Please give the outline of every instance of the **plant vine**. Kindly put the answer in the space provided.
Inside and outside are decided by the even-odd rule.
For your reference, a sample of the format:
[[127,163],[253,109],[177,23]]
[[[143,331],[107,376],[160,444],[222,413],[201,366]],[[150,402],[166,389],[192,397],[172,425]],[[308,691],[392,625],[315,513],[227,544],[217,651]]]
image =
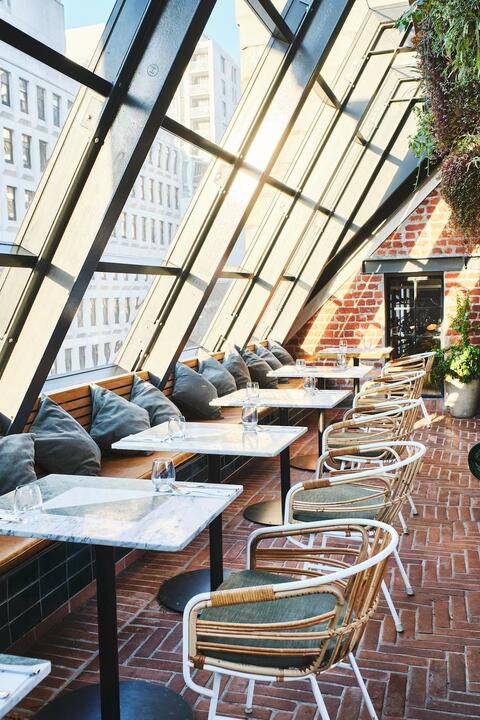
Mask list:
[[452,224],[464,236],[467,253],[479,242],[480,214],[480,0],[415,0],[400,21],[400,26],[406,28],[412,20],[416,29],[415,43],[418,52],[420,71],[425,93],[425,103],[415,108],[417,127],[415,134],[410,138],[410,148],[417,157],[440,160],[442,173],[442,194],[451,209]]

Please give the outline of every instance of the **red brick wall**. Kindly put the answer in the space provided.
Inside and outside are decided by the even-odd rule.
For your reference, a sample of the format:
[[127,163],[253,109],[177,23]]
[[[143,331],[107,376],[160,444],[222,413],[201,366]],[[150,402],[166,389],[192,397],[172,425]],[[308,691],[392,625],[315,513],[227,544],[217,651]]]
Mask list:
[[[342,336],[351,344],[364,344],[383,345],[385,338],[384,275],[358,274],[345,283],[321,308],[289,342],[290,349],[298,355],[314,353],[319,347],[336,346]],[[440,196],[438,190],[434,190],[384,242],[377,250],[374,257],[391,258],[405,257],[418,258],[451,255],[464,256],[462,237],[453,232],[449,226],[449,209]],[[446,342],[450,341],[453,334],[449,327],[449,320],[455,309],[455,301],[457,290],[470,289],[474,320],[480,323],[480,273],[470,270],[464,270],[459,272],[444,272],[445,303],[444,326]],[[476,339],[480,344],[480,333]]]

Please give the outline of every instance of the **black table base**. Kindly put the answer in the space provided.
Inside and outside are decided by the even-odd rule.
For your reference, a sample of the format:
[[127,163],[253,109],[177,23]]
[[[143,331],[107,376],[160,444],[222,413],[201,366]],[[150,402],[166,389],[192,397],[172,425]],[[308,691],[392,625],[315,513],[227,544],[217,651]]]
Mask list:
[[244,517],[251,522],[262,525],[269,526],[274,526],[281,525],[283,521],[282,504],[280,500],[267,500],[248,506],[244,511]]
[[[120,716],[122,720],[193,720],[193,713],[191,707],[175,692],[153,682],[135,681],[120,682]],[[35,720],[102,720],[100,705],[100,688],[97,684],[86,686],[74,691],[62,695],[49,704],[35,716]]]
[[315,471],[319,456],[318,454],[300,454],[293,457],[291,461],[291,467],[297,469],[305,471]]
[[[191,571],[179,574],[169,579],[162,584],[157,595],[158,602],[173,611],[182,612],[190,599],[195,595],[217,589],[223,580],[222,517],[221,514],[209,524],[209,538],[210,568]],[[207,459],[208,463],[208,482],[215,483],[221,483],[221,457],[216,455],[208,455]]]

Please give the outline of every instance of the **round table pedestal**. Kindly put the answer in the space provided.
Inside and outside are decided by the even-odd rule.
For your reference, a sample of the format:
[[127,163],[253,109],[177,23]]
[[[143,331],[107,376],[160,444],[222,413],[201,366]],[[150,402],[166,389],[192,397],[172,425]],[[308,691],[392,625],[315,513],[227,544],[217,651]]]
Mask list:
[[[179,574],[165,581],[161,586],[157,594],[157,601],[162,605],[169,609],[180,613],[184,611],[185,607],[190,599],[197,594],[211,592],[211,578],[210,569],[200,569]],[[228,569],[224,569],[223,574],[224,579],[232,572]]]
[[[158,684],[144,681],[126,681],[120,684],[121,720],[169,720],[193,720],[193,713],[191,708],[180,695]],[[110,716],[102,718],[100,708],[100,690],[98,685],[88,685],[74,691],[66,693],[57,698],[35,715],[35,720],[110,720]]]
[[269,501],[265,501],[253,504],[244,509],[243,516],[251,522],[267,526],[275,526],[283,524],[282,506],[280,500],[273,500]]
[[314,454],[301,454],[293,457],[290,463],[293,468],[301,470],[310,471],[315,471],[319,456]]

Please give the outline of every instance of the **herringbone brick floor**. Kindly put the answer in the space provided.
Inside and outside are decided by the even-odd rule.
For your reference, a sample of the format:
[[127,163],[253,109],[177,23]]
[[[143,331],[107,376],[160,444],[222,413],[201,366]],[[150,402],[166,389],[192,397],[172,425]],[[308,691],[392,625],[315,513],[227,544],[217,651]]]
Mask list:
[[[430,408],[436,411],[431,429],[420,428],[414,436],[428,447],[414,495],[419,515],[409,519],[410,534],[402,537],[400,552],[417,594],[407,597],[396,570],[390,569],[388,581],[406,630],[398,636],[382,602],[368,626],[358,660],[380,718],[391,720],[444,720],[480,717],[480,562],[479,547],[480,483],[469,473],[466,460],[469,447],[480,440],[480,424],[476,420],[461,421],[442,416],[440,403],[432,401]],[[207,537],[205,533],[179,555],[148,554],[122,573],[118,583],[118,594],[121,677],[140,678],[165,684],[182,693],[195,708],[197,720],[206,720],[206,702],[185,689],[181,673],[181,617],[158,606],[154,597],[161,581],[184,568],[194,568],[208,562]],[[27,718],[59,692],[71,690],[84,683],[98,681],[97,643],[94,600],[88,601],[84,607],[51,628],[44,638],[29,648],[30,655],[52,659],[53,672],[9,718]],[[253,526],[242,518],[242,510],[247,503],[275,496],[278,490],[278,460],[253,462],[237,474],[235,482],[244,483],[244,493],[224,516],[224,553],[226,566],[243,566],[245,541]],[[308,686],[300,682],[286,685],[257,684],[253,716],[254,720],[313,720],[316,712]],[[321,684],[332,720],[364,720],[368,717],[351,673],[336,670],[324,676]],[[219,712],[243,718],[244,681],[232,680],[226,684]],[[314,442],[313,432],[301,444],[301,449]],[[299,479],[301,474],[294,471],[292,480]]]

